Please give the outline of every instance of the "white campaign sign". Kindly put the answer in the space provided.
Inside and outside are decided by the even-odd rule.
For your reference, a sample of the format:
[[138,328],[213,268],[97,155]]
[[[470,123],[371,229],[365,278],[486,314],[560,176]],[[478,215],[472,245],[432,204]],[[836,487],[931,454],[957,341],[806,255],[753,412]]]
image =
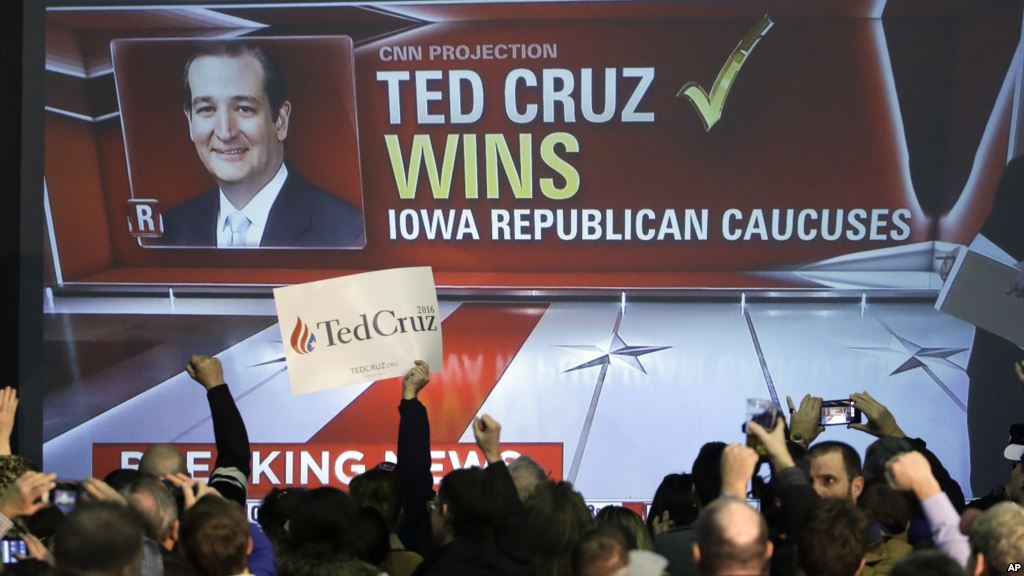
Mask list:
[[274,295],[292,393],[300,394],[402,375],[412,367],[415,359],[428,361],[432,372],[442,371],[442,340],[436,293],[431,267],[412,267],[371,272],[274,289]]

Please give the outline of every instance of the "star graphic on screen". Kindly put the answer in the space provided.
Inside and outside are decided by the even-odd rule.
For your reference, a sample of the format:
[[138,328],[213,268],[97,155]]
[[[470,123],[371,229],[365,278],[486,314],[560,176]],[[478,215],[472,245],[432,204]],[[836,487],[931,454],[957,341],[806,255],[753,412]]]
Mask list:
[[619,333],[624,310],[620,306],[612,331],[610,343],[607,347],[588,345],[558,345],[559,348],[592,352],[596,357],[562,372],[567,373],[598,366],[601,368],[595,385],[590,404],[576,447],[567,478],[570,482],[575,482],[577,478],[591,430],[609,366],[614,364],[627,366],[644,374],[648,374],[638,357],[670,348],[672,346],[631,346],[624,341]]
[[570,350],[588,351],[598,355],[594,358],[568,369],[562,373],[566,373],[597,366],[606,366],[614,363],[632,368],[646,374],[646,370],[638,357],[648,354],[671,348],[671,346],[652,346],[628,345],[619,334],[619,330],[623,315],[620,307],[612,332],[610,344],[606,347],[591,345],[558,345],[559,348]]
[[898,334],[881,319],[876,318],[891,336],[889,345],[884,347],[851,347],[850,349],[859,351],[879,354],[890,357],[894,357],[902,361],[888,376],[892,376],[914,370],[919,368],[928,374],[931,378],[957,406],[966,412],[966,407],[961,399],[949,389],[928,364],[926,360],[965,372],[963,367],[948,358],[968,350],[968,348],[942,347],[930,347],[922,346]]
[[610,345],[606,348],[590,345],[561,345],[560,348],[572,350],[579,350],[592,352],[599,355],[597,357],[564,371],[565,373],[592,367],[614,363],[630,367],[646,374],[646,370],[638,357],[670,348],[670,346],[631,346],[625,343],[616,330],[613,334]]

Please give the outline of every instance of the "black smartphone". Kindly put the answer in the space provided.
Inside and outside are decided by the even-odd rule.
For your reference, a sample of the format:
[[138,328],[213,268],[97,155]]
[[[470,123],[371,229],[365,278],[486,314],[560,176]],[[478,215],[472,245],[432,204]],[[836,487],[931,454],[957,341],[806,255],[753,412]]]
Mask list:
[[862,412],[854,406],[852,400],[846,399],[836,400],[823,401],[821,407],[820,423],[824,426],[841,425],[845,425],[862,422]]
[[81,482],[60,480],[56,484],[55,488],[50,492],[49,497],[50,503],[61,511],[65,515],[69,514],[76,506],[82,490]]
[[14,538],[5,538],[0,541],[0,554],[3,564],[13,564],[19,561],[16,555],[27,556],[27,546],[23,540]]

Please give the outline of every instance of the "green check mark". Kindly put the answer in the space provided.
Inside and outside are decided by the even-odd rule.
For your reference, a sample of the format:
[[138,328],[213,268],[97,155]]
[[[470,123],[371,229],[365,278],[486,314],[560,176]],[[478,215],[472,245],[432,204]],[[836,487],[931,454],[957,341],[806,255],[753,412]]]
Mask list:
[[712,86],[710,95],[696,82],[688,82],[677,92],[677,97],[687,97],[696,109],[707,133],[720,120],[728,93],[745,61],[761,39],[773,27],[773,23],[766,14],[741,40],[731,54],[719,72],[717,78]]

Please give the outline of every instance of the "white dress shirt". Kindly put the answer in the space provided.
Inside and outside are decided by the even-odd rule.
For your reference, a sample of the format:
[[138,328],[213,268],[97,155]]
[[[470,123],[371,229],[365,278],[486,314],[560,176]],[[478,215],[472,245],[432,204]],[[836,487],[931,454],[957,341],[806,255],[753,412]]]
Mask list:
[[[265,230],[270,211],[289,173],[283,163],[277,173],[241,210],[235,209],[222,190],[220,192],[220,201],[217,225],[217,248],[252,248],[259,247]],[[232,231],[228,221],[228,216],[238,211],[248,218],[251,223],[240,246],[231,246]]]

